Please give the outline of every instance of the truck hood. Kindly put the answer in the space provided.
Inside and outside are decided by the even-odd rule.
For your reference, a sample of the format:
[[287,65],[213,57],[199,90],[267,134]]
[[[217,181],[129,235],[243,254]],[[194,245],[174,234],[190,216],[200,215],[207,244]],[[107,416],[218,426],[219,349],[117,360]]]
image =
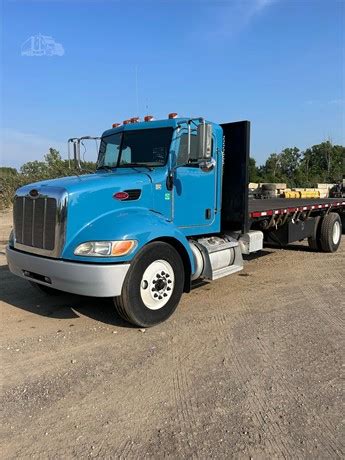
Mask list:
[[77,176],[72,176],[41,181],[31,185],[33,189],[36,187],[40,189],[47,187],[62,187],[67,191],[69,195],[78,194],[82,192],[93,193],[103,190],[109,190],[115,192],[130,189],[141,189],[146,185],[151,184],[151,179],[149,175],[145,173],[132,172],[109,173],[99,173]]
[[[67,217],[66,242],[73,238],[87,226],[92,226],[95,221],[105,215],[121,210],[129,209],[137,207],[141,208],[152,209],[153,205],[152,190],[152,180],[149,174],[143,172],[129,171],[127,170],[114,173],[103,172],[88,175],[67,177],[50,180],[46,180],[23,187],[22,190],[26,193],[33,189],[37,189],[42,194],[50,195],[49,188],[52,191],[58,188],[66,190],[68,195],[67,204]],[[114,198],[115,192],[133,190],[140,191],[133,195],[130,200],[122,201]],[[119,222],[114,222],[114,225],[119,225]]]

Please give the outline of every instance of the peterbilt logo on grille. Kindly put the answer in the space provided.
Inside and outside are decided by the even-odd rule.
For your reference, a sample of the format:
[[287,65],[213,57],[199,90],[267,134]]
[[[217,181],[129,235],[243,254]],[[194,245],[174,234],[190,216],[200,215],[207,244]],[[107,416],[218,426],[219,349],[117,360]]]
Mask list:
[[31,191],[30,189],[29,196],[32,198],[37,198],[39,195],[39,193],[37,189],[32,189]]

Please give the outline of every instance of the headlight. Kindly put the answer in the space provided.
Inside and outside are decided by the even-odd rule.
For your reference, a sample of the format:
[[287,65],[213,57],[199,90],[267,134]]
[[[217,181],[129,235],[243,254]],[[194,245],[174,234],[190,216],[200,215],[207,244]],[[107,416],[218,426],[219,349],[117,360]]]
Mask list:
[[95,241],[85,242],[77,246],[74,252],[75,255],[82,256],[93,256],[106,257],[121,256],[126,255],[132,251],[136,247],[137,243],[135,240],[124,240],[122,241]]

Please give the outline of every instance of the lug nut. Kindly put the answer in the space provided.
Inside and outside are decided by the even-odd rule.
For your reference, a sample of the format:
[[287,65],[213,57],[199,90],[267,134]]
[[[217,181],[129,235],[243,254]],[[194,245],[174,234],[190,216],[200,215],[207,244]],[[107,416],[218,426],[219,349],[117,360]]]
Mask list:
[[158,296],[157,292],[156,294],[155,292],[154,297],[157,298]]
[[172,281],[171,280],[167,280],[168,283],[170,284]]
[[162,295],[165,297],[167,297],[167,294],[165,293]]
[[167,287],[167,290],[170,291],[172,289],[169,287]]

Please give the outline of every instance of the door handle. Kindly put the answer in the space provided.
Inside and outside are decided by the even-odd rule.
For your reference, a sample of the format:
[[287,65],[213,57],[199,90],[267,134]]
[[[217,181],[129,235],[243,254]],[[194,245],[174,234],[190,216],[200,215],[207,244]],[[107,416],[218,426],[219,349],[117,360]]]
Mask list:
[[209,159],[211,160],[204,160],[199,163],[199,168],[204,172],[209,172],[213,170],[216,164],[216,162],[214,158]]
[[167,190],[171,191],[173,189],[174,181],[174,176],[172,172],[169,172],[169,173],[166,180],[166,186]]

